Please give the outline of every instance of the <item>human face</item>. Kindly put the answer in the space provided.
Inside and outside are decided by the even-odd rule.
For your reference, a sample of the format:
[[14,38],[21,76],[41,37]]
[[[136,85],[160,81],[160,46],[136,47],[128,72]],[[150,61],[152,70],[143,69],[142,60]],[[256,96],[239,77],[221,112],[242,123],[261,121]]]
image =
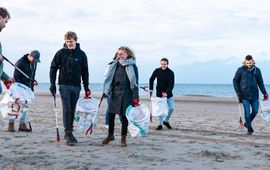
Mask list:
[[28,61],[31,63],[34,63],[35,62],[35,58],[31,55],[29,53],[28,57]]
[[5,26],[9,19],[8,17],[4,18],[1,16],[0,17],[0,33],[4,27],[5,29]]
[[124,50],[118,50],[117,55],[117,59],[122,60],[126,60],[128,57],[128,55],[126,51]]
[[245,65],[250,69],[253,65],[254,61],[253,63],[253,60],[245,60]]
[[65,42],[69,50],[70,49],[75,49],[76,45],[76,41],[73,39],[65,39]]
[[162,71],[163,70],[164,70],[168,68],[168,63],[165,61],[161,61],[160,63]]

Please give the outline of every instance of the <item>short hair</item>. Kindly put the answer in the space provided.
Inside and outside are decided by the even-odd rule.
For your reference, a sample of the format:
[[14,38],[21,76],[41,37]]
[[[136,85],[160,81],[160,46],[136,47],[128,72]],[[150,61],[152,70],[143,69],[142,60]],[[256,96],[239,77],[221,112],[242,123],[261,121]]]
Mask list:
[[74,39],[76,42],[78,38],[76,33],[72,31],[69,31],[65,34],[64,38],[67,39]]
[[126,52],[128,56],[128,60],[130,58],[135,59],[135,55],[133,51],[133,50],[126,46],[122,46],[118,48],[118,50],[122,50],[126,51]]
[[163,61],[167,62],[168,65],[169,63],[169,62],[167,58],[163,58],[159,61]]
[[6,8],[2,7],[0,7],[0,15],[1,17],[10,19],[10,15]]

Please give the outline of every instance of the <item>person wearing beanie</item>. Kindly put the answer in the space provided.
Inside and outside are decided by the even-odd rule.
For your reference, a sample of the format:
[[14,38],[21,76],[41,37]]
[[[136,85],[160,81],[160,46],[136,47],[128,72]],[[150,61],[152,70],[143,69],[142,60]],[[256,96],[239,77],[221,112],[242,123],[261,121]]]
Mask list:
[[256,116],[258,112],[259,106],[259,93],[258,86],[264,97],[264,100],[268,100],[268,93],[267,93],[265,88],[261,71],[258,67],[255,66],[255,61],[254,61],[252,56],[251,55],[247,55],[244,60],[242,66],[238,68],[233,79],[233,85],[238,98],[239,102],[243,104],[245,115],[245,121],[244,125],[247,129],[247,134],[251,136],[254,131],[254,130],[252,126],[252,122]]

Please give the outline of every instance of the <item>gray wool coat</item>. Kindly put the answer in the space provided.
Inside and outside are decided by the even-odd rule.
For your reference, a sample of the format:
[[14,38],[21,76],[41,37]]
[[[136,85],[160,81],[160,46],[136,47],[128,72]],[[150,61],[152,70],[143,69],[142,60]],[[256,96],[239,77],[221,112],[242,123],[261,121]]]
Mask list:
[[[123,66],[119,63],[118,62],[115,72],[114,77],[112,83],[112,92],[109,101],[109,110],[110,114],[116,114],[125,115],[126,110],[129,105],[133,105],[133,100],[135,99],[139,99],[138,88],[139,87],[136,87],[132,89],[130,89],[130,82],[126,73],[125,66]],[[138,69],[136,65],[133,65],[136,78],[137,83],[138,85]]]

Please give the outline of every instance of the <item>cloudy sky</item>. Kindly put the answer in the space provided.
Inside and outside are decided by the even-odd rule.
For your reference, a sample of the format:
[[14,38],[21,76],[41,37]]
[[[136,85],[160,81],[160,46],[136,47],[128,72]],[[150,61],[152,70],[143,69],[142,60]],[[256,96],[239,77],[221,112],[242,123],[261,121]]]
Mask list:
[[[36,80],[40,82],[49,82],[49,71],[50,63],[56,51],[60,49],[64,42],[63,37],[66,31],[72,30],[78,34],[78,41],[88,56],[90,79],[91,83],[98,83],[103,81],[103,73],[107,63],[111,60],[118,47],[123,45],[131,47],[135,52],[139,69],[140,83],[146,82],[154,69],[159,66],[159,60],[163,57],[167,57],[170,62],[169,66],[175,73],[176,83],[231,83],[233,77],[236,70],[241,64],[245,55],[252,54],[257,63],[257,67],[261,68],[265,82],[270,84],[270,1],[266,0],[253,1],[243,0],[158,0],[79,0],[45,0],[10,0],[0,2],[0,6],[7,7],[12,18],[0,34],[0,38],[3,48],[3,54],[15,63],[23,54],[37,48],[41,53],[41,62],[38,67]],[[13,69],[7,62],[5,66],[6,73],[13,74]]]

